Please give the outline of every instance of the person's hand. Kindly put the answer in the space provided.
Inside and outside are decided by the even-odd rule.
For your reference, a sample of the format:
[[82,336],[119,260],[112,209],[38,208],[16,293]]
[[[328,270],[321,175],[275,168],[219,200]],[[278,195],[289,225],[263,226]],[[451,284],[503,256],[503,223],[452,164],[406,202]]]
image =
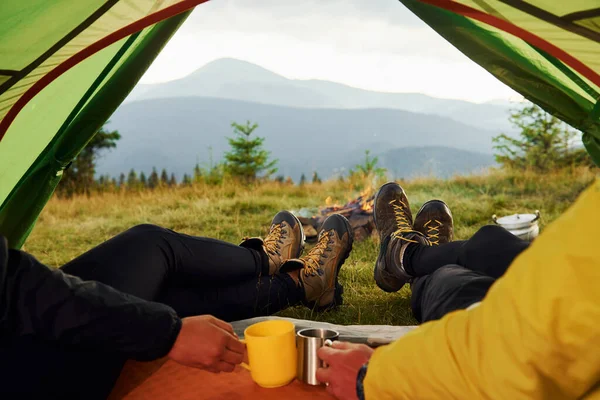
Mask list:
[[327,391],[340,400],[353,399],[357,399],[356,386],[356,381],[359,370],[363,365],[369,361],[374,350],[367,346],[362,344],[356,344],[334,341],[331,347],[323,347],[318,350],[318,357],[325,362],[329,366],[326,368],[319,368],[316,373],[317,380],[327,384]]
[[236,365],[241,363],[244,357],[245,349],[245,344],[239,341],[230,324],[211,316],[197,316],[182,319],[181,329],[168,357],[179,363],[184,365],[208,370],[212,372],[231,372]]

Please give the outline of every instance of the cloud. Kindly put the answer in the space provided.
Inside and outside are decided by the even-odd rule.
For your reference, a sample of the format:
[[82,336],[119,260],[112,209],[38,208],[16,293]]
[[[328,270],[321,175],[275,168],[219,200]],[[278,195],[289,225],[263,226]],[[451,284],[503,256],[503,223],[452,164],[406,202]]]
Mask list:
[[373,90],[407,92],[421,92],[437,96],[483,100],[509,96],[513,93],[452,46],[397,1],[393,0],[306,0],[301,2],[276,0],[214,0],[199,6],[167,46],[144,78],[145,82],[163,81],[182,77],[214,59],[225,57],[237,58],[258,64],[284,76],[297,79],[325,79]]

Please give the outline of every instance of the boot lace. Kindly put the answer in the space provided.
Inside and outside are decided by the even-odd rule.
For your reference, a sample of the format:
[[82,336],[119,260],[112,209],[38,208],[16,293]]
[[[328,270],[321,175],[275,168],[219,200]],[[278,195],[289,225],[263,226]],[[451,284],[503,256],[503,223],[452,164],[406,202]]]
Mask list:
[[439,239],[440,229],[443,225],[440,221],[436,220],[429,220],[428,222],[424,224],[424,227],[427,228],[427,233],[426,235],[432,245],[439,245]]
[[284,242],[281,240],[286,232],[283,228],[283,224],[277,224],[272,226],[268,234],[265,238],[263,244],[266,251],[271,254],[279,254],[280,245]]
[[323,254],[328,250],[328,246],[332,241],[331,237],[333,234],[333,230],[327,232],[323,232],[318,241],[318,242],[311,250],[307,255],[301,258],[305,263],[304,270],[305,274],[312,276],[317,275],[320,268],[322,264],[322,258],[327,257]]
[[407,215],[405,211],[408,207],[402,200],[394,199],[389,203],[393,208],[394,214],[397,226],[396,232],[393,232],[392,237],[395,238],[406,241],[406,242],[417,243],[417,241],[410,239],[405,237],[404,234],[409,233],[417,233],[413,229],[411,224],[408,219]]

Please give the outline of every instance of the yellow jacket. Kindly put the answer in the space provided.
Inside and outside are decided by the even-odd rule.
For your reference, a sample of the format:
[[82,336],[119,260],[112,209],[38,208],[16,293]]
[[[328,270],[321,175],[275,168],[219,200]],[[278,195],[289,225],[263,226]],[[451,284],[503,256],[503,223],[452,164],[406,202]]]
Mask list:
[[370,360],[364,382],[366,399],[499,399],[506,400],[529,399],[600,399],[600,180],[583,193],[574,205],[540,235],[532,245],[515,260],[505,275],[494,284],[479,307],[454,312],[437,321],[427,323],[394,343],[378,349]]

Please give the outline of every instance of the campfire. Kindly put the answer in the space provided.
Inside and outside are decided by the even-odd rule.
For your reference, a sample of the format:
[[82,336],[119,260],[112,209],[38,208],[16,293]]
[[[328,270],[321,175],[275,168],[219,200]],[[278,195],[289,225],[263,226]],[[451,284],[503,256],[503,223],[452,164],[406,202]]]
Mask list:
[[319,213],[309,218],[303,217],[298,217],[303,226],[306,236],[306,240],[310,243],[316,241],[319,229],[326,218],[333,214],[340,214],[347,218],[354,232],[354,240],[359,241],[363,240],[375,233],[375,226],[373,217],[374,194],[372,189],[367,189],[361,193],[358,197],[349,201],[343,205],[333,204],[332,198],[328,197],[325,201],[325,206],[319,209]]

